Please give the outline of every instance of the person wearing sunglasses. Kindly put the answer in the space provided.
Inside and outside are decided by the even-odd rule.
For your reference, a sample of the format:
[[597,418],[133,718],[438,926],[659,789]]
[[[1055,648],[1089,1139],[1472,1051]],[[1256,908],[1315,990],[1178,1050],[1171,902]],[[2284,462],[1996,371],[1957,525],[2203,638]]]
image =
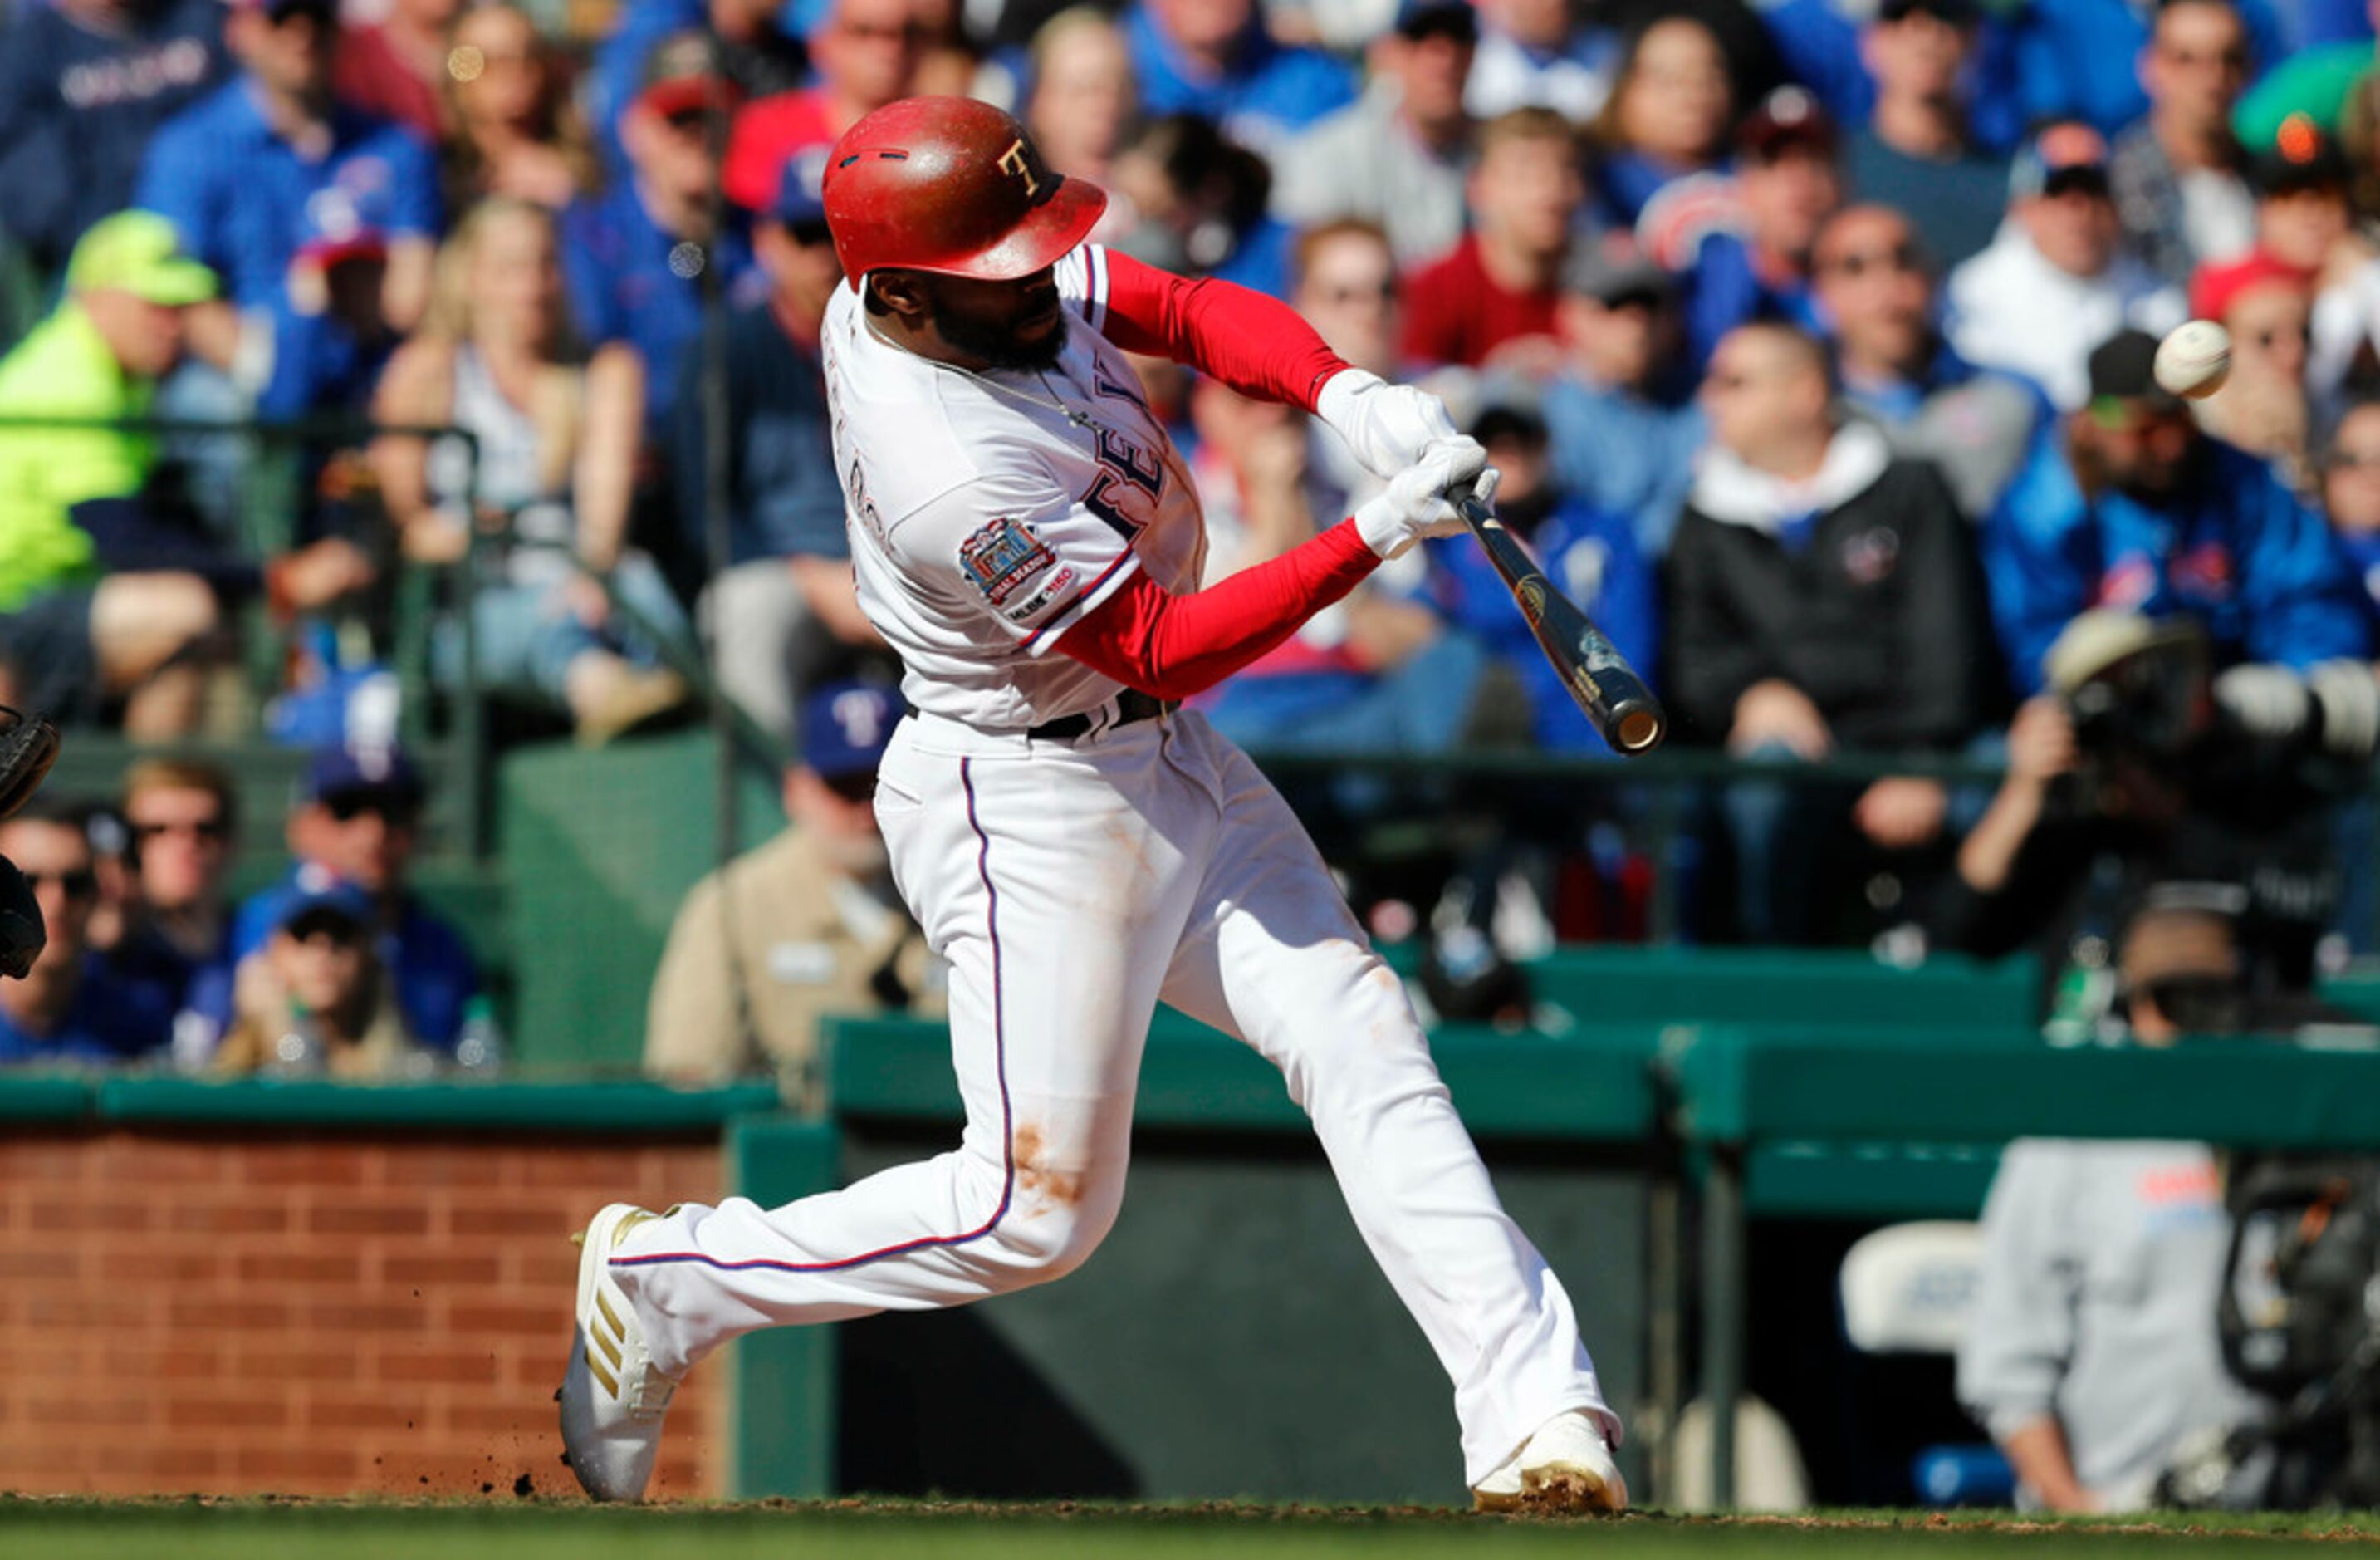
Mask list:
[[[2252,1417],[2254,1402],[2227,1371],[2216,1321],[2231,1237],[2220,1170],[2207,1144],[2183,1141],[2023,1139],[2004,1152],[1983,1215],[1973,1317],[1957,1355],[1958,1396],[2010,1456],[2026,1505],[2064,1512],[2122,1512],[2151,1506],[2159,1477],[2192,1438],[2228,1431]],[[2115,963],[2129,1005],[2129,1040],[2139,1046],[2168,1048],[2190,1034],[2250,1032],[2245,963],[2231,920],[2206,908],[2150,904],[2125,925]]]
[[2192,315],[2222,323],[2230,334],[2230,372],[2220,388],[2195,408],[2202,430],[2271,462],[2294,489],[2311,496],[2316,479],[2310,445],[2317,417],[2308,383],[2309,350],[2314,302],[2314,277],[2260,251],[2225,265],[2200,267],[2191,287]]
[[698,882],[677,910],[650,997],[645,1066],[658,1077],[708,1082],[756,1072],[775,1072],[794,1093],[810,1085],[820,1020],[825,1015],[944,1011],[943,978],[893,887],[872,803],[879,762],[904,706],[890,689],[846,682],[820,688],[802,705],[799,757],[784,772],[783,796],[789,826],[775,838]]
[[211,1062],[211,1071],[228,1075],[325,1076],[352,1081],[406,1077],[431,1060],[407,1033],[401,1006],[394,1000],[373,928],[377,907],[359,889],[343,884],[287,898],[263,946],[242,962],[238,974],[237,1017]]
[[409,890],[409,876],[426,791],[422,776],[404,751],[395,746],[358,744],[319,750],[310,765],[298,800],[287,819],[286,836],[296,865],[288,880],[247,900],[236,919],[232,941],[236,957],[243,958],[264,945],[294,900],[341,884],[360,891],[370,903],[377,957],[388,973],[409,1032],[433,1053],[452,1053],[462,1032],[467,1006],[480,990],[477,970],[461,935]]
[[138,762],[126,772],[119,795],[132,890],[124,935],[109,952],[111,966],[128,981],[149,989],[149,1000],[173,1016],[176,1063],[195,1066],[211,1051],[221,1024],[204,1016],[224,1005],[231,978],[231,907],[225,885],[234,856],[237,805],[230,776],[214,764],[197,760],[151,759]]
[[[1788,325],[1742,325],[1722,339],[1700,394],[1713,433],[1669,551],[1665,698],[1685,731],[1740,758],[1817,762],[1838,749],[1894,753],[1955,750],[1980,733],[1993,690],[1987,685],[1989,634],[1971,528],[1931,464],[1897,457],[1875,426],[1840,420],[1833,408],[1824,346]],[[1719,798],[1735,859],[1734,911],[1745,941],[1808,945],[1838,939],[1862,919],[1861,902],[1886,909],[1875,890],[1890,874],[1904,908],[1938,871],[1949,797],[1939,781],[1900,774],[1850,787],[1733,780]]]
[[101,894],[96,861],[90,837],[67,806],[39,798],[0,825],[0,855],[14,864],[35,898],[47,930],[47,944],[23,980],[0,981],[0,1066],[114,1066],[134,1061],[164,1047],[169,1030],[163,1012],[140,998],[90,945],[90,923]]
[[1934,460],[1970,519],[1988,513],[2022,466],[2034,443],[2055,419],[2054,409],[2037,384],[2014,373],[1976,368],[1949,346],[1937,326],[1937,286],[1911,216],[1888,205],[1859,204],[1842,211],[1821,229],[1813,251],[1814,292],[1833,353],[1841,401],[1884,430],[1898,454]]

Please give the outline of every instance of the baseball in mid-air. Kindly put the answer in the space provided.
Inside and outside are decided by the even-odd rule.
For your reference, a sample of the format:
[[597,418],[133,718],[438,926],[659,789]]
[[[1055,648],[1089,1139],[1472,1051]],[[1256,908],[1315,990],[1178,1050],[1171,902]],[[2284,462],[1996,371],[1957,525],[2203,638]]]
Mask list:
[[2222,323],[2196,318],[2183,323],[2166,335],[2159,346],[2154,362],[2154,376],[2158,385],[2169,393],[2192,399],[2214,395],[2226,383],[2230,368],[2230,337]]

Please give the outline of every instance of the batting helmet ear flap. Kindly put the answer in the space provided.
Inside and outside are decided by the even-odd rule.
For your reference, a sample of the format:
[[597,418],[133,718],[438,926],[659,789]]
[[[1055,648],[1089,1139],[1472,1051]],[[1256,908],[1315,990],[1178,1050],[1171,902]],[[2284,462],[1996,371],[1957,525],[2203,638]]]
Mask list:
[[869,270],[895,267],[990,280],[1011,280],[1038,272],[1084,241],[1106,208],[1106,195],[1094,186],[1048,170],[1021,124],[998,108],[966,98],[922,97],[902,100],[868,115],[845,132],[831,152],[821,189],[827,222],[847,280],[856,291]]

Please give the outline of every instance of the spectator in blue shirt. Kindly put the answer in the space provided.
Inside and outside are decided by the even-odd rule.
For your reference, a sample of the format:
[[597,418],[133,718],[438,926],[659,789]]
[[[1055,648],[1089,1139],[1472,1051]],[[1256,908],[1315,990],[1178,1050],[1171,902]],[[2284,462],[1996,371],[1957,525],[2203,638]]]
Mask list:
[[594,123],[606,172],[615,177],[625,176],[633,165],[622,137],[622,120],[646,89],[647,61],[657,47],[674,36],[710,30],[718,40],[719,66],[747,101],[800,88],[808,72],[807,55],[786,0],[625,0],[611,30],[596,48],[588,80],[588,110]]
[[1150,115],[1192,114],[1217,123],[1232,140],[1263,154],[1293,132],[1354,100],[1356,80],[1347,67],[1321,50],[1281,45],[1265,30],[1255,0],[1142,0],[1128,12],[1123,24],[1144,111]]
[[[384,310],[392,326],[404,331],[419,321],[426,300],[440,216],[437,172],[431,150],[409,131],[341,106],[331,94],[331,58],[337,28],[329,0],[241,0],[225,18],[226,40],[242,70],[229,85],[160,128],[142,167],[135,203],[173,220],[190,251],[224,277],[228,306],[191,323],[191,347],[219,369],[269,363],[268,342],[251,336],[245,350],[239,315],[269,323],[313,220],[342,207],[350,226],[376,228],[389,238]],[[252,392],[262,375],[242,380]]]
[[1807,90],[1788,85],[1770,93],[1739,128],[1734,195],[1740,216],[1694,241],[1686,285],[1686,344],[1690,361],[1699,369],[1722,337],[1738,325],[1756,320],[1782,320],[1809,330],[1816,326],[1809,290],[1811,251],[1821,225],[1841,204],[1841,184],[1835,166],[1837,135],[1832,122]]
[[120,981],[89,945],[89,928],[101,894],[93,849],[88,835],[62,810],[39,799],[0,825],[0,854],[16,864],[35,896],[47,928],[47,945],[23,981],[0,981],[0,1066],[103,1066],[125,1063],[164,1047],[168,1038],[171,1010],[141,1000],[145,993]]
[[1990,245],[2007,205],[2009,169],[2005,141],[2014,137],[2013,96],[1977,100],[1977,59],[1997,24],[1979,19],[1973,0],[1888,0],[1859,35],[1859,56],[1874,102],[1864,125],[1839,115],[1848,128],[1841,170],[1852,199],[1895,207],[1909,215],[1943,267],[1954,266]]
[[0,30],[0,230],[24,249],[38,270],[53,273],[62,268],[75,241],[91,224],[130,203],[144,149],[160,126],[213,89],[227,72],[221,0],[58,0],[18,7]]
[[[1639,548],[1631,519],[1562,494],[1551,481],[1548,424],[1535,410],[1518,404],[1494,404],[1480,415],[1472,430],[1502,476],[1496,499],[1499,517],[1528,547],[1551,581],[1601,627],[1632,664],[1650,670],[1658,643],[1656,578]],[[1534,745],[1548,750],[1601,755],[1609,750],[1545,657],[1485,554],[1467,534],[1426,542],[1429,569],[1427,592],[1451,629],[1473,635],[1524,692]]]
[[425,791],[421,778],[401,749],[352,745],[319,750],[311,762],[301,799],[288,817],[287,838],[297,864],[288,880],[250,898],[240,909],[232,938],[237,958],[255,951],[285,918],[289,902],[343,883],[363,890],[377,905],[378,961],[390,973],[407,1029],[426,1048],[451,1054],[480,981],[460,934],[408,891],[407,881]]
[[2370,648],[2361,593],[2338,543],[2321,518],[2299,499],[2265,462],[2200,433],[2186,408],[2155,387],[2151,372],[2157,341],[2146,333],[2127,330],[2101,345],[2089,357],[2091,401],[2041,444],[1985,528],[1985,549],[1994,615],[2018,690],[2027,696],[2042,689],[2046,650],[2069,619],[2094,605],[2156,617],[2186,612],[2204,623],[2220,664],[2250,660],[2303,669],[2331,659],[2367,657]]
[[390,250],[389,237],[375,227],[348,225],[354,219],[342,204],[332,203],[326,212],[308,216],[309,235],[293,262],[289,284],[274,305],[274,352],[271,375],[257,401],[258,414],[268,420],[296,420],[313,413],[363,413],[400,339],[385,315],[385,283]]
[[[755,248],[770,293],[734,313],[726,337],[731,564],[710,584],[701,605],[720,651],[715,669],[724,690],[766,729],[790,739],[801,689],[831,674],[858,648],[882,644],[856,604],[842,492],[835,471],[819,341],[824,311],[843,275],[826,225],[820,188],[825,157],[820,151],[788,164],[778,200],[755,225]],[[699,395],[680,394],[669,457],[680,518],[698,555],[705,548],[705,421]],[[681,384],[694,385],[703,364],[699,341],[688,344],[677,365]]]
[[704,271],[717,265],[724,286],[734,290],[752,268],[748,239],[735,227],[714,233],[711,225],[712,168],[705,131],[710,115],[727,111],[737,99],[732,84],[713,73],[704,35],[686,31],[662,40],[647,59],[643,89],[619,123],[630,170],[602,193],[580,197],[561,214],[561,255],[573,319],[590,347],[625,341],[643,359],[648,386],[647,426],[658,438],[667,429],[677,386],[674,371],[686,344],[700,334]]
[[108,952],[109,967],[129,985],[148,988],[151,1007],[173,1016],[172,1041],[176,1065],[192,1068],[205,1062],[220,1034],[211,1014],[228,1010],[232,972],[232,908],[224,889],[233,858],[237,823],[236,795],[227,774],[212,763],[194,760],[153,759],[138,762],[125,774],[121,794],[132,890],[124,933]]
[[1554,481],[1563,493],[1597,513],[1627,517],[1642,555],[1657,559],[1663,554],[1692,484],[1694,457],[1706,439],[1706,425],[1682,369],[1677,285],[1669,273],[1623,246],[1579,244],[1567,268],[1557,323],[1564,349],[1563,367],[1543,392],[1543,416],[1550,431]]
[[[1891,67],[1873,52],[1882,29],[1896,29],[1912,15],[1950,23],[1965,33],[1971,46],[1960,66],[1958,90],[1966,101],[1966,130],[1979,145],[2005,153],[2022,136],[2028,115],[2018,61],[2022,7],[1995,7],[1982,16],[1973,0],[1881,0],[1868,18],[1836,0],[1784,0],[1760,9],[1759,16],[1791,76],[1814,91],[1839,122],[1853,131],[1869,127],[1889,85],[1885,79]],[[1885,34],[1887,50],[1896,42]]]

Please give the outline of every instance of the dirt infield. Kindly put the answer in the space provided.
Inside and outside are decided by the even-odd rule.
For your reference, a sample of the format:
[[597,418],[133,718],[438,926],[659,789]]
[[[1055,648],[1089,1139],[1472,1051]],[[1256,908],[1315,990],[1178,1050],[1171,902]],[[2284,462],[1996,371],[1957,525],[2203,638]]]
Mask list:
[[1076,1556],[1372,1557],[1436,1554],[1646,1556],[1654,1560],[1767,1554],[1878,1556],[1986,1551],[2038,1556],[2106,1556],[2153,1548],[2241,1554],[2300,1552],[2308,1544],[2380,1545],[2380,1516],[2327,1514],[2302,1516],[2165,1515],[2143,1520],[2043,1521],[2004,1513],[1835,1512],[1791,1517],[1693,1517],[1644,1513],[1601,1522],[1486,1517],[1441,1507],[1351,1508],[1231,1503],[1146,1505],[1063,1502],[1024,1505],[869,1499],[598,1508],[528,1490],[475,1501],[405,1502],[266,1498],[115,1501],[0,1497],[0,1552],[60,1559],[169,1554],[179,1560],[266,1560],[322,1555],[349,1560],[414,1556],[666,1560],[775,1560],[791,1555],[876,1560],[1071,1560]]

